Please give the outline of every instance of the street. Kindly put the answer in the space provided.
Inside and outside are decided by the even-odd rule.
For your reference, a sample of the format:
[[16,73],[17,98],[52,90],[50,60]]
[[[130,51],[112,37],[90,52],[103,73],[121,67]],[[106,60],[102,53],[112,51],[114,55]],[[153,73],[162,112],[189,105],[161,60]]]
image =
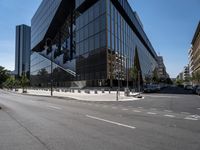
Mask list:
[[167,93],[149,94],[144,94],[144,99],[136,101],[118,102],[98,102],[80,101],[69,98],[53,98],[42,96],[31,96],[13,93],[6,91],[0,90],[0,105],[3,109],[0,109],[0,150],[47,150],[108,150],[150,150],[200,150],[200,97],[196,95],[184,94],[171,94]]

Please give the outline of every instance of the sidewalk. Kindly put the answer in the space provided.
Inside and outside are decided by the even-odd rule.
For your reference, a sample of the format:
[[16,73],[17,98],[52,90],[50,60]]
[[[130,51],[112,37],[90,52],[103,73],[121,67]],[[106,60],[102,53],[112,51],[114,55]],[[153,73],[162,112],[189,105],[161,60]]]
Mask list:
[[[109,93],[110,92],[106,91],[103,94],[102,91],[97,91],[97,93],[96,95],[94,90],[90,90],[90,94],[85,93],[85,90],[81,90],[81,93],[78,93],[78,90],[74,90],[74,94],[73,92],[66,92],[59,90],[59,93],[58,91],[54,91],[53,94],[53,96],[62,97],[67,97],[79,100],[86,101],[117,101],[117,96],[116,91],[113,91]],[[124,92],[119,92],[118,102],[119,101],[130,101],[139,100],[142,98],[137,98],[134,96],[136,96],[140,93],[131,93],[130,96],[124,96]],[[34,95],[49,96],[50,96],[50,91],[40,90],[32,90],[28,89],[26,94]],[[22,89],[19,89],[18,93],[22,93]]]

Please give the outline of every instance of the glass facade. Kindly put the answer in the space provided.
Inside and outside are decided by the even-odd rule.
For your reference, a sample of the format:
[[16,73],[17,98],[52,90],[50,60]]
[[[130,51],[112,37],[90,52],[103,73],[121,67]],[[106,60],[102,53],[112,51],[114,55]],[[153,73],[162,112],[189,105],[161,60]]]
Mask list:
[[31,49],[32,49],[43,40],[44,37],[53,18],[62,0],[43,0],[37,11],[31,21]]
[[[116,7],[116,4],[112,3],[112,0],[102,0],[90,1],[93,3],[88,3],[84,0],[77,0],[73,10],[66,18],[61,18],[65,20],[63,24],[59,27],[56,27],[59,29],[56,35],[52,40],[52,47],[49,52],[49,48],[41,49],[31,55],[31,73],[33,77],[37,76],[40,71],[45,69],[49,75],[50,60],[53,60],[55,68],[59,68],[63,71],[63,75],[67,77],[63,81],[64,83],[72,81],[86,81],[88,86],[94,86],[102,85],[106,86],[110,85],[110,79],[125,81],[129,75],[134,65],[134,61],[135,49],[137,48],[142,73],[143,77],[154,69],[157,65],[156,58],[157,56],[141,26],[138,22],[137,17],[135,17],[136,20],[129,18],[129,15],[122,15],[120,8]],[[44,9],[46,10],[46,8],[42,8],[47,6],[51,9],[46,12],[47,14],[51,14],[47,21],[42,26],[46,29],[47,25],[51,24],[52,16],[53,16],[50,12],[56,13],[56,10],[61,0],[54,5],[52,0],[48,2],[44,0],[35,15],[32,20],[32,25],[35,26],[32,30],[32,50],[38,42],[45,40],[43,36],[47,30],[36,30],[42,24],[37,24],[38,20],[43,20],[42,14]],[[134,13],[126,7],[126,13],[134,16]],[[133,20],[135,22],[128,23],[127,19]],[[138,27],[133,29],[132,24]],[[62,81],[58,80],[58,84],[60,85]],[[119,3],[122,7],[126,5]],[[32,80],[34,84],[37,80]],[[44,85],[48,85],[48,80]],[[45,6],[44,2],[49,3]],[[124,0],[124,4],[128,2]],[[128,81],[132,81],[130,77]],[[42,58],[40,61],[38,57]],[[79,10],[79,6],[82,8]],[[48,75],[46,79],[49,79]]]
[[[147,49],[127,22],[114,5],[110,0],[108,0],[107,3],[107,41],[109,57],[108,56],[109,62],[108,60],[109,73],[110,79],[112,75],[114,79],[117,75],[119,73],[116,70],[120,69],[121,74],[121,78],[124,79],[127,77],[127,73],[132,69],[134,65],[134,60],[135,50],[137,47],[140,62],[141,70],[143,77],[148,74],[152,72],[153,69],[157,66],[156,55],[152,55]],[[115,57],[119,57],[121,59],[115,59]],[[116,64],[121,64],[120,66],[116,66]],[[151,51],[155,51],[152,48]],[[125,61],[126,63],[123,62]]]
[[63,87],[71,85],[72,84],[68,81],[72,81],[74,78],[71,74],[67,73],[65,69],[61,67],[54,63],[52,63],[52,75],[51,72],[51,62],[50,60],[35,52],[31,54],[31,82],[32,86],[37,87],[49,87],[51,83],[51,76],[54,84],[54,87]]

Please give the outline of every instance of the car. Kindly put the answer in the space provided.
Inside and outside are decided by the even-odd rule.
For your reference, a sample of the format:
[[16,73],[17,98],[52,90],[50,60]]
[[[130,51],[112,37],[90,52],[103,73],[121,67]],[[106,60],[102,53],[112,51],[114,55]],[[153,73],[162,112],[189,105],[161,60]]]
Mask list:
[[158,91],[158,87],[155,85],[145,85],[144,88],[144,92],[147,93],[157,92]]
[[197,94],[196,91],[199,86],[200,88],[200,85],[195,85],[194,87],[193,85],[193,90],[192,90],[194,94]]
[[196,90],[196,94],[200,96],[200,86],[198,86]]
[[184,89],[189,90],[193,90],[193,86],[191,85],[186,85],[184,88]]

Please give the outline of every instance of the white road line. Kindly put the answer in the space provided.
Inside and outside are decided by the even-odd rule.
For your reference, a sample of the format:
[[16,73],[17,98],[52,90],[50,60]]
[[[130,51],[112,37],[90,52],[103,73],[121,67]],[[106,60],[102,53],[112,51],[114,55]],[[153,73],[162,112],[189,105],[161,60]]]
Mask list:
[[143,107],[136,107],[139,109],[143,109]]
[[121,110],[126,111],[129,110],[125,108]]
[[117,107],[113,106],[112,109],[117,109]]
[[153,112],[147,112],[147,114],[154,115],[158,114],[157,113]]
[[184,114],[189,115],[191,113],[185,112],[181,112],[181,114]]
[[166,112],[173,112],[170,110],[163,110]]
[[47,107],[59,110],[63,109],[62,108],[54,106],[48,105]]
[[197,121],[199,119],[196,118],[186,117],[183,119],[190,120]]
[[196,108],[199,110],[200,110],[200,108]]
[[163,116],[173,118],[176,116],[167,114]]
[[137,112],[137,113],[142,111],[137,110],[133,110],[133,112]]
[[88,115],[86,115],[86,117],[97,120],[109,123],[114,124],[120,126],[127,127],[125,128],[135,129],[136,127],[124,124],[117,122],[112,121],[100,118]]

